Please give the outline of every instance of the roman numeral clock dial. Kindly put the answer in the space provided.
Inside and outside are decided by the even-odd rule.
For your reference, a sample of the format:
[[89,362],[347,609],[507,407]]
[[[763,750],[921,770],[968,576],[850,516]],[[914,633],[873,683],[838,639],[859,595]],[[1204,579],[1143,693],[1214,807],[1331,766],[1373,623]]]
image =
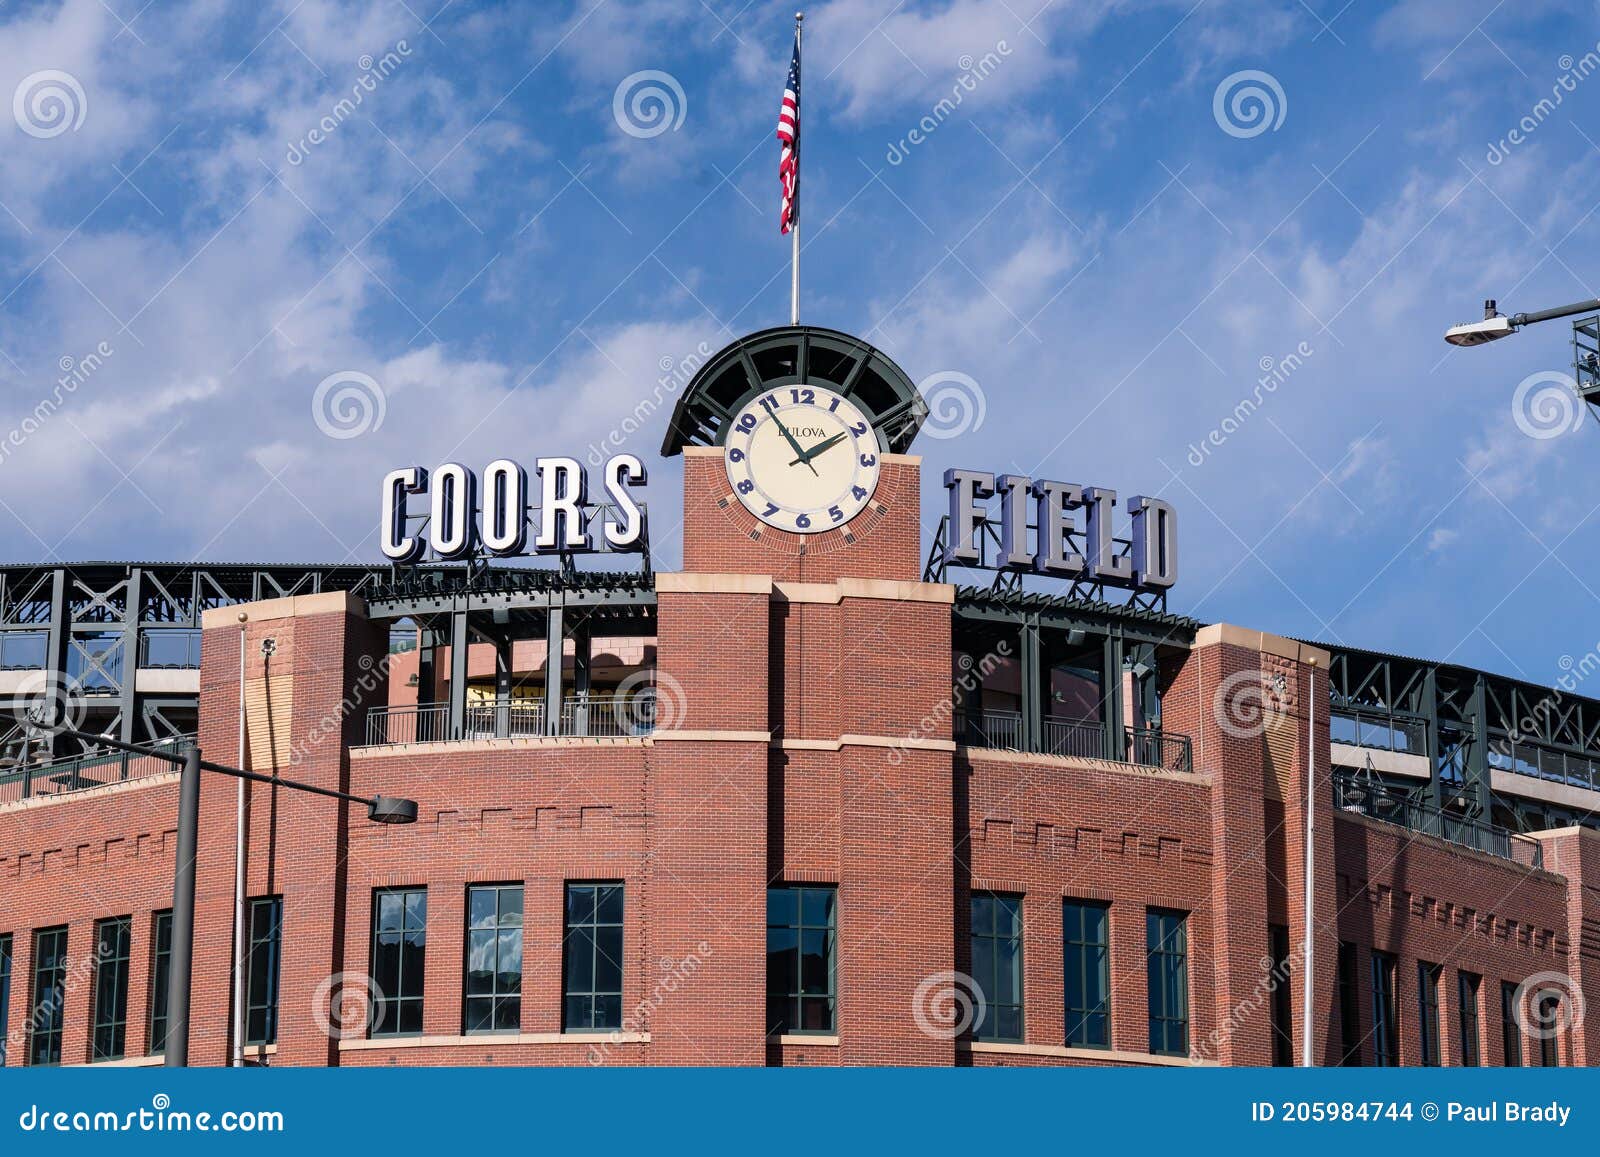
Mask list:
[[757,519],[774,528],[799,535],[814,536],[849,525],[873,501],[881,469],[881,453],[876,433],[854,403],[829,389],[805,385],[778,387],[754,398],[733,417],[725,442],[726,470],[734,495]]

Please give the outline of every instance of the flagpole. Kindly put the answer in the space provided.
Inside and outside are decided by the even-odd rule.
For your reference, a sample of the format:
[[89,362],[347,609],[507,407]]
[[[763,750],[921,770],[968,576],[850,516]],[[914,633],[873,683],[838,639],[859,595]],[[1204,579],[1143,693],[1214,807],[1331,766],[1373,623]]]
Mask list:
[[[792,246],[791,293],[791,325],[799,325],[800,247],[800,230],[798,220],[798,191],[799,177],[798,170],[799,160],[797,139],[795,156],[796,172],[795,176],[796,192],[796,201],[794,219],[790,229]],[[804,12],[797,12],[795,16],[796,22],[795,49],[799,53]],[[799,112],[798,105],[802,94],[797,91],[797,121]]]

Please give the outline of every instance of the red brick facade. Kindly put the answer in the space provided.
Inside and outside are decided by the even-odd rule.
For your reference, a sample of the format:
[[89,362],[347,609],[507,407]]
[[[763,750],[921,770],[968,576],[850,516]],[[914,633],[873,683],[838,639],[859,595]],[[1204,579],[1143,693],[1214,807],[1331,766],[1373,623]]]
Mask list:
[[[1482,976],[1478,1022],[1482,1064],[1501,1059],[1500,984],[1547,971],[1566,975],[1590,1002],[1600,999],[1600,839],[1575,830],[1542,834],[1543,870],[1330,809],[1327,713],[1326,656],[1314,648],[1229,627],[1210,627],[1167,665],[1164,726],[1192,738],[1192,771],[958,747],[951,728],[952,588],[920,583],[919,460],[886,455],[878,498],[851,530],[804,540],[762,527],[728,496],[719,457],[703,449],[686,455],[685,572],[658,576],[655,660],[670,693],[651,737],[619,739],[504,739],[363,749],[364,708],[387,702],[387,628],[346,595],[280,600],[210,613],[202,650],[200,744],[210,760],[235,762],[242,610],[248,728],[245,765],[365,796],[383,792],[419,801],[417,825],[378,827],[350,806],[256,784],[249,789],[248,894],[284,899],[278,1043],[248,1055],[291,1065],[478,1064],[1272,1064],[1270,924],[1290,929],[1293,1054],[1300,1057],[1307,929],[1313,950],[1315,1060],[1336,1065],[1345,1051],[1336,969],[1341,942],[1355,945],[1361,1060],[1372,1063],[1371,951],[1395,955],[1399,1059],[1419,1064],[1418,961],[1442,964],[1438,1025],[1444,1062],[1460,1063],[1457,970]],[[170,906],[177,786],[170,773],[64,797],[0,804],[0,933],[13,935],[9,1065],[26,1063],[35,929],[68,925],[65,1064],[89,1060],[95,921],[132,915],[127,1056],[146,1056],[154,913]],[[837,886],[837,1033],[824,1036],[767,1036],[765,895],[773,881]],[[1025,1039],[979,1044],[928,1027],[929,979],[972,969],[967,910],[975,890],[1022,897]],[[370,966],[374,888],[428,888],[423,1033],[378,1041],[329,1027],[330,987],[359,992]],[[226,1064],[231,983],[235,783],[208,775],[202,797],[191,1061]],[[623,1032],[562,1033],[563,886],[570,881],[621,881],[625,888]],[[465,890],[476,883],[520,883],[526,891],[520,1032],[464,1036]],[[1067,898],[1109,904],[1110,1049],[1065,1047],[1062,904]],[[1146,909],[1186,913],[1189,1058],[1150,1055],[1147,1032]],[[1228,719],[1225,691],[1275,687],[1253,727]],[[1557,1039],[1561,1064],[1600,1063],[1581,1024]],[[1304,906],[1307,801],[1313,800],[1314,918]],[[1539,1063],[1538,1041],[1527,1039],[1524,1063]]]

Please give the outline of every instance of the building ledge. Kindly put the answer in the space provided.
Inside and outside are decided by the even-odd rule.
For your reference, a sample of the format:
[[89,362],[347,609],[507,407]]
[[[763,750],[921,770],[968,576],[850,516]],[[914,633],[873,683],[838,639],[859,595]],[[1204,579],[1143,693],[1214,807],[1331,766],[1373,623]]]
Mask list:
[[808,1033],[778,1034],[774,1033],[767,1037],[768,1043],[774,1043],[784,1046],[803,1046],[836,1047],[840,1045],[840,1037],[835,1034],[814,1034]]
[[341,1039],[337,1046],[340,1052],[447,1047],[500,1047],[511,1045],[649,1044],[652,1038],[650,1032],[610,1032],[550,1033],[490,1033],[467,1035],[431,1035]]
[[1085,1061],[1116,1065],[1178,1067],[1216,1067],[1216,1062],[1197,1060],[1186,1056],[1182,1057],[1118,1050],[1017,1043],[962,1041],[957,1043],[958,1050],[977,1055],[1024,1056]]
[[180,772],[173,771],[146,775],[93,787],[64,791],[35,794],[25,799],[19,799],[0,803],[0,814],[12,813],[63,802],[91,800],[147,787],[177,784],[180,778]]
[[1100,771],[1210,786],[1212,782],[1211,773],[1201,771],[1183,772],[1164,769],[1152,766],[1092,758],[1017,751],[1005,749],[957,745],[956,753],[971,762],[985,761],[1053,767],[1065,769]]
[[410,743],[351,746],[349,753],[352,759],[368,759],[396,755],[449,754],[551,748],[645,747],[652,741],[649,736],[599,737],[531,736],[466,740],[451,740]]

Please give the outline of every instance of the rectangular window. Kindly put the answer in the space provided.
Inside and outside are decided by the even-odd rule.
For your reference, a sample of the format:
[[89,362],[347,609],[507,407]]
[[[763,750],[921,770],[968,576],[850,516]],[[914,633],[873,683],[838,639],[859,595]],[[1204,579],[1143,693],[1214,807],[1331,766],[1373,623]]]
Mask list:
[[10,997],[12,958],[12,938],[10,934],[0,935],[0,1066],[5,1066],[7,1054],[7,1042],[9,1033],[8,1016]]
[[248,918],[246,1026],[245,1043],[252,1045],[276,1044],[281,941],[282,897],[253,898],[249,904]]
[[125,1051],[128,987],[132,921],[131,916],[123,916],[97,921],[94,999],[91,1041],[91,1061],[121,1059]]
[[620,884],[567,884],[563,962],[563,1032],[621,1028],[622,1014],[624,886]]
[[1545,1067],[1558,1067],[1560,1063],[1557,1036],[1558,1027],[1563,1023],[1561,997],[1558,993],[1545,991],[1534,994],[1534,1022],[1539,1041],[1541,1065]]
[[1068,900],[1063,907],[1066,1023],[1066,1045],[1074,1047],[1109,1048],[1109,907],[1105,904]]
[[516,1032],[520,1029],[523,952],[523,889],[521,885],[481,885],[468,888],[468,930],[464,1009],[465,1032],[471,1033]]
[[1371,975],[1373,1015],[1374,1064],[1380,1067],[1392,1067],[1399,1064],[1398,1036],[1395,997],[1395,957],[1374,950],[1371,957]]
[[1021,897],[976,893],[971,896],[970,927],[973,977],[983,998],[982,1015],[973,1028],[974,1039],[992,1041],[1021,1041],[1023,1037],[1022,903]]
[[1358,984],[1358,947],[1353,943],[1340,941],[1337,960],[1337,984],[1340,1012],[1342,1051],[1340,1065],[1345,1066],[1361,1066],[1361,1026]]
[[836,1031],[836,888],[795,886],[769,888],[767,908],[767,981],[769,1033],[832,1033]]
[[34,936],[34,960],[30,1028],[29,1065],[55,1065],[61,1062],[64,1022],[63,1006],[66,990],[68,928],[62,926],[35,931]]
[[1294,1066],[1292,994],[1289,979],[1290,930],[1286,925],[1272,924],[1269,928],[1269,948],[1272,965],[1271,1020],[1273,1036],[1273,1065],[1281,1067]]
[[1149,1046],[1151,1054],[1187,1056],[1188,1003],[1186,915],[1176,912],[1147,909],[1147,937]]
[[1421,1062],[1424,1066],[1437,1066],[1441,1064],[1441,1045],[1439,1031],[1439,984],[1442,973],[1442,965],[1419,961],[1418,974],[1419,1039]]
[[412,889],[380,889],[373,892],[373,911],[372,976],[374,983],[371,1036],[415,1035],[422,1033],[426,934],[427,892],[425,888]]
[[1480,1066],[1479,1017],[1479,998],[1481,978],[1470,972],[1458,971],[1458,998],[1461,1060],[1462,1066],[1475,1067]]
[[1503,1037],[1503,1064],[1507,1067],[1522,1067],[1521,1029],[1517,1015],[1517,983],[1504,980],[1501,985],[1501,1010]]
[[148,1052],[151,1056],[164,1053],[168,1028],[168,1001],[171,970],[172,928],[172,912],[168,910],[155,913],[153,921],[151,987],[149,996],[150,1020]]

